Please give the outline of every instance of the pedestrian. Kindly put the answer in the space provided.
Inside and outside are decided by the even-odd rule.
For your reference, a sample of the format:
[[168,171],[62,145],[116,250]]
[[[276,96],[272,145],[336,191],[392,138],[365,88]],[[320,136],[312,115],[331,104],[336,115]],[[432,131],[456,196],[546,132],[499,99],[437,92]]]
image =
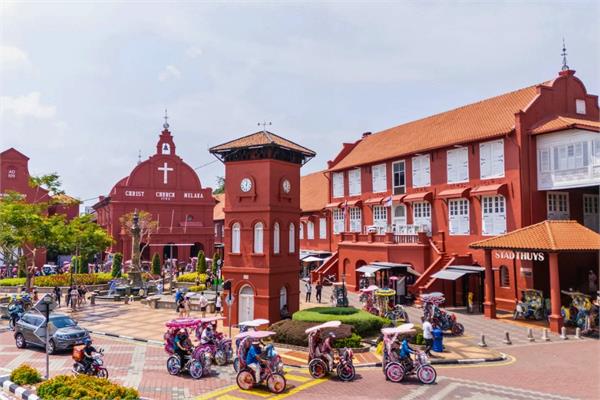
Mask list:
[[430,319],[428,316],[427,318],[423,316],[421,319],[422,321],[423,334],[423,338],[425,343],[425,353],[429,356],[431,356],[431,351],[433,343],[433,327],[430,321]]
[[310,282],[311,281],[307,281],[305,285],[306,293],[305,302],[309,303],[311,300],[312,286]]
[[184,312],[184,317],[190,317],[190,307],[191,309],[190,299],[188,296],[184,296],[183,302]]
[[206,280],[206,285],[207,289],[211,289],[212,287],[212,275],[210,272]]
[[204,294],[204,292],[201,292],[199,299],[200,310],[201,312],[202,318],[205,318],[206,316],[206,311],[208,304],[208,300]]
[[336,307],[337,303],[336,305],[336,299],[333,293],[330,296],[330,303],[332,307]]
[[588,278],[589,294],[596,297],[596,293],[598,289],[598,282],[597,284],[598,278],[597,276],[592,269],[590,269],[588,274]]
[[76,311],[79,300],[79,293],[78,289],[74,286],[73,285],[70,291],[70,295],[71,309],[74,311]]
[[176,298],[176,312],[178,313],[180,318],[183,318],[184,316],[185,310],[183,302],[184,302],[183,297],[184,296],[180,296],[182,297]]
[[112,296],[115,292],[116,290],[116,284],[117,286],[116,280],[111,280],[109,284],[108,296]]
[[57,286],[55,286],[53,290],[54,295],[56,302],[57,300],[58,306],[59,307],[61,307],[61,289]]
[[33,291],[33,300],[32,300],[34,304],[38,302],[39,300],[38,292],[35,288]]
[[162,282],[158,282],[157,287],[157,293],[158,295],[162,295],[163,293],[163,288],[164,290]]
[[215,305],[215,316],[219,314],[223,315],[222,310],[221,312],[222,305],[222,301],[220,293],[217,292],[216,294]]
[[316,290],[316,300],[319,302],[317,303],[321,303],[322,295],[322,285],[320,281],[319,281],[316,286],[315,288]]

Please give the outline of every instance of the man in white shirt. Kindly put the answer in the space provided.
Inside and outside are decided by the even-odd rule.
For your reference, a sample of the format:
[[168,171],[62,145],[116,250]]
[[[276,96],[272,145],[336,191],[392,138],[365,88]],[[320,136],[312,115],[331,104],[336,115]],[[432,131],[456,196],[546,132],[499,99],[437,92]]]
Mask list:
[[199,303],[201,312],[202,314],[202,318],[205,318],[206,316],[206,310],[208,305],[208,301],[204,294],[204,292],[201,292],[199,299]]
[[429,318],[422,317],[422,322],[423,322],[422,326],[423,330],[423,338],[426,346],[425,351],[425,353],[429,356],[431,356],[431,350],[433,343],[433,327],[431,323]]

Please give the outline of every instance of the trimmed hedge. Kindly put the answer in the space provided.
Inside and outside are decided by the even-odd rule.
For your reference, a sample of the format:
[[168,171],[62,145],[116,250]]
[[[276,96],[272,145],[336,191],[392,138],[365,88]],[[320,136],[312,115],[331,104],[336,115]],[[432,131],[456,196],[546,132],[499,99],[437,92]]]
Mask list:
[[24,286],[26,282],[26,278],[6,278],[4,279],[0,279],[0,286]]
[[362,340],[361,336],[357,335],[356,333],[352,333],[350,337],[336,339],[333,344],[334,348],[343,348],[347,347],[352,348],[359,348],[361,345],[361,340]]
[[136,389],[130,388],[115,384],[106,379],[98,378],[85,375],[70,376],[60,375],[41,384],[37,390],[37,395],[43,400],[69,400],[73,399],[84,400],[98,400],[102,399],[119,400],[139,400],[140,396]]
[[42,381],[42,378],[40,374],[37,370],[26,364],[23,364],[12,371],[10,376],[10,380],[18,385],[29,385],[37,383]]
[[190,286],[188,289],[189,292],[202,292],[206,290],[206,286],[205,284],[201,284],[198,286]]
[[[273,338],[275,342],[299,346],[308,346],[308,337],[304,330],[313,326],[318,325],[318,323],[289,320],[290,319],[279,321],[268,328],[277,334]],[[331,329],[327,329],[326,332],[334,332],[336,336],[337,340],[334,341],[334,347],[350,347],[345,343],[354,343],[358,340],[358,344],[360,344],[361,336],[352,333],[352,325],[342,324],[339,328]],[[354,348],[359,346],[350,346]]]
[[[59,274],[34,277],[34,286],[39,287],[70,286],[71,276],[68,272],[64,274]],[[113,279],[110,273],[99,273],[97,274],[73,274],[73,280],[75,284],[93,285],[98,284],[105,284]],[[0,280],[0,286],[21,286],[25,285],[25,278],[7,278]]]
[[292,319],[298,321],[321,323],[333,320],[338,320],[345,324],[352,325],[357,334],[363,337],[379,334],[380,329],[385,325],[389,324],[389,320],[374,315],[366,311],[357,309],[353,307],[316,307],[299,311],[293,314]]
[[194,283],[195,283],[198,277],[201,283],[205,283],[207,278],[207,274],[199,274],[195,272],[191,272],[193,273],[189,273],[183,274],[178,277],[177,278],[177,282]]

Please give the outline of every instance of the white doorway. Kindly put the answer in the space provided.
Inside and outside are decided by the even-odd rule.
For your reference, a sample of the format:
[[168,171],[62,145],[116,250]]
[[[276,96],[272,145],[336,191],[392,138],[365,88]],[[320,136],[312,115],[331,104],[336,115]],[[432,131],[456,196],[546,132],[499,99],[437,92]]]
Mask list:
[[246,285],[241,288],[239,293],[239,297],[238,322],[250,321],[254,319],[254,292],[251,286]]
[[404,204],[400,204],[393,207],[393,212],[392,223],[394,227],[394,232],[397,234],[401,233],[402,227],[406,226],[407,224],[406,206]]
[[600,224],[600,219],[599,206],[600,200],[598,195],[592,194],[584,194],[583,197],[584,221],[584,225],[590,229],[599,232]]

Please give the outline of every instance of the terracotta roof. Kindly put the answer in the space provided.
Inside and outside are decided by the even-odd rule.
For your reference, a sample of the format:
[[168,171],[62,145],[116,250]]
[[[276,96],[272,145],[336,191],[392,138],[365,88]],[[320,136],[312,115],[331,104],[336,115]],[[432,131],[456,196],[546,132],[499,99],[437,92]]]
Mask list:
[[235,149],[259,146],[269,145],[273,144],[283,148],[294,150],[312,157],[316,155],[316,153],[289,140],[267,131],[260,131],[255,133],[239,138],[211,148],[208,150],[212,153],[218,153]]
[[418,192],[409,194],[403,197],[402,201],[405,202],[409,202],[426,201],[431,202],[432,200],[433,195],[431,191],[428,191],[424,192]]
[[453,198],[468,197],[469,193],[471,189],[470,187],[463,187],[459,188],[455,188],[443,190],[438,193],[436,197],[439,198],[448,199]]
[[52,199],[56,202],[63,205],[79,204],[82,202],[81,201],[73,197],[66,194],[59,194],[52,197]]
[[541,250],[544,251],[593,251],[600,250],[600,235],[575,221],[561,220],[548,220],[522,228],[506,234],[479,241],[471,244],[470,248],[489,249]]
[[416,153],[463,143],[494,138],[509,133],[514,129],[515,121],[515,113],[526,108],[529,103],[536,97],[538,84],[484,100],[452,110],[407,123],[367,136],[357,144],[355,148],[336,165],[330,169],[333,171]]
[[221,194],[213,194],[213,196],[217,203],[215,205],[213,211],[213,219],[214,221],[223,220],[225,219],[224,209],[225,203],[225,194],[223,193]]
[[583,119],[559,116],[538,126],[532,130],[532,134],[539,134],[546,133],[568,129],[575,128],[586,128],[597,131],[600,131],[600,121],[587,120]]
[[496,195],[501,194],[505,196],[507,195],[508,188],[506,183],[499,184],[485,185],[475,187],[470,191],[470,195],[473,196]]
[[300,186],[300,207],[302,212],[313,211],[319,211],[327,207],[328,199],[328,187],[329,183],[327,178],[324,174],[324,170],[318,172],[312,173],[301,177]]

